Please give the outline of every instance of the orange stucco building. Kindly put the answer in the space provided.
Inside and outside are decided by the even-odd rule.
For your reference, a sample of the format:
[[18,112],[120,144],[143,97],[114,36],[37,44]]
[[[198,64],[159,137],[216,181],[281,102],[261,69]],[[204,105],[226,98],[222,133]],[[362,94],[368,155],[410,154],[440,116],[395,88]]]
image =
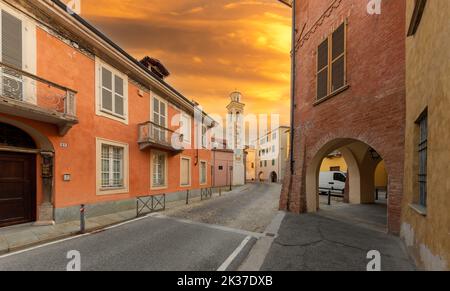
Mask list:
[[0,126],[0,226],[36,221],[42,223],[75,219],[81,204],[86,204],[89,211],[100,213],[118,211],[135,207],[135,197],[166,194],[211,187],[211,151],[209,147],[209,130],[214,124],[213,120],[163,80],[169,73],[158,60],[137,61],[77,15],[68,12],[59,1],[5,1],[0,2],[1,53]]

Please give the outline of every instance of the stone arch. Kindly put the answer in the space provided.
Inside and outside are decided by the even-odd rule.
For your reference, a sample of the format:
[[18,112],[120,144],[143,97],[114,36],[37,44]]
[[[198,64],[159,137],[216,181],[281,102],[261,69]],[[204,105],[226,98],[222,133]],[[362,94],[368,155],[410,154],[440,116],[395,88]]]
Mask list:
[[26,124],[16,120],[7,118],[2,116],[0,116],[0,122],[8,124],[16,127],[20,129],[30,135],[35,142],[39,150],[47,152],[54,152],[54,148],[53,145],[49,139],[44,135],[34,128]]
[[351,204],[370,203],[375,203],[374,195],[372,195],[375,191],[373,178],[376,167],[379,162],[372,159],[369,150],[372,146],[363,141],[352,138],[334,138],[326,142],[320,141],[310,152],[312,156],[309,160],[306,170],[305,188],[306,190],[306,207],[308,212],[316,212],[319,207],[318,189],[320,168],[323,158],[333,151],[338,149],[342,154],[347,164],[349,175],[349,201]]

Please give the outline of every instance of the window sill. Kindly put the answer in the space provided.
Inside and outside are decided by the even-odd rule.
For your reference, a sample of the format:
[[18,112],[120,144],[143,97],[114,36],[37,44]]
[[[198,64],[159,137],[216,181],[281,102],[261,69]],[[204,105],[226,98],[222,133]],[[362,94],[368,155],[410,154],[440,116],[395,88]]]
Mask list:
[[322,98],[314,102],[313,106],[316,106],[336,96],[350,88],[350,84],[349,86],[348,84],[344,86],[330,94],[325,97]]
[[97,111],[96,115],[99,116],[103,117],[116,121],[120,122],[124,124],[128,125],[128,120],[127,116],[121,116],[108,111],[103,109],[101,109]]
[[127,187],[119,187],[115,188],[101,188],[97,191],[97,195],[99,196],[112,195],[121,195],[128,194],[129,190]]
[[421,215],[422,216],[426,217],[427,215],[427,208],[423,206],[416,204],[409,204],[409,207],[417,213]]
[[160,190],[164,190],[168,189],[168,185],[163,185],[161,186],[153,186],[152,185],[151,190],[157,191]]

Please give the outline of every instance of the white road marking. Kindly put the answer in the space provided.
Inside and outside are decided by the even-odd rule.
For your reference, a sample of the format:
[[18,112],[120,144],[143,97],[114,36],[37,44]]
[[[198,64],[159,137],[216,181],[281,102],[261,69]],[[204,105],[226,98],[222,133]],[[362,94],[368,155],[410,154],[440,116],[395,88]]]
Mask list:
[[91,232],[62,239],[40,245],[9,253],[0,256],[0,259],[6,258],[12,256],[17,255],[28,252],[38,249],[73,240],[85,237],[96,234],[103,231],[109,230],[123,226],[131,223],[150,218],[167,219],[173,220],[178,222],[192,225],[196,225],[218,230],[240,234],[252,237],[259,238],[264,236],[264,234],[251,232],[222,226],[202,223],[187,220],[179,219],[174,218],[162,215],[158,213],[154,213],[145,216],[133,219],[117,224],[104,228]]
[[20,254],[34,250],[57,244],[77,239],[96,234],[97,233],[101,231],[112,229],[128,224],[145,219],[151,217],[149,216],[145,216],[141,217],[126,221],[122,223],[111,226],[95,231],[79,235],[74,236],[67,238],[47,243],[24,249],[19,251],[13,252],[6,254],[0,256],[0,259]]
[[266,229],[265,234],[275,235],[273,237],[265,236],[258,240],[253,247],[250,252],[246,259],[238,269],[238,271],[260,271],[260,270],[271,247],[278,234],[279,229],[284,218],[286,213],[280,210],[274,219],[273,219],[271,223]]
[[234,251],[225,261],[217,270],[218,271],[226,271],[236,257],[237,257],[247,244],[252,238],[252,236],[247,236],[241,243]]
[[178,222],[193,225],[201,226],[209,228],[223,231],[228,232],[230,232],[247,236],[250,236],[258,239],[265,236],[265,234],[238,229],[228,227],[219,225],[203,223],[184,219],[180,219],[166,216],[159,213],[155,213],[150,215],[148,215],[155,218],[164,219],[169,219]]

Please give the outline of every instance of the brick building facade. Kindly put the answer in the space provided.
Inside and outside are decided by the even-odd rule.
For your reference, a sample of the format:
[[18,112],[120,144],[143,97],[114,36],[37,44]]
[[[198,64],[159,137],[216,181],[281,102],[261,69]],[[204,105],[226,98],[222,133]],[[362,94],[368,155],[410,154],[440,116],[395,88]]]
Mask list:
[[359,0],[312,0],[307,1],[296,1],[295,9],[296,27],[296,45],[294,137],[293,145],[294,173],[284,183],[279,208],[297,213],[318,211],[317,181],[321,163],[324,157],[334,150],[340,150],[349,166],[350,203],[374,203],[374,172],[378,164],[384,160],[388,174],[388,230],[392,233],[398,233],[400,229],[401,205],[403,192],[405,96],[405,0],[391,1],[383,1],[381,14],[368,14],[367,2]]

